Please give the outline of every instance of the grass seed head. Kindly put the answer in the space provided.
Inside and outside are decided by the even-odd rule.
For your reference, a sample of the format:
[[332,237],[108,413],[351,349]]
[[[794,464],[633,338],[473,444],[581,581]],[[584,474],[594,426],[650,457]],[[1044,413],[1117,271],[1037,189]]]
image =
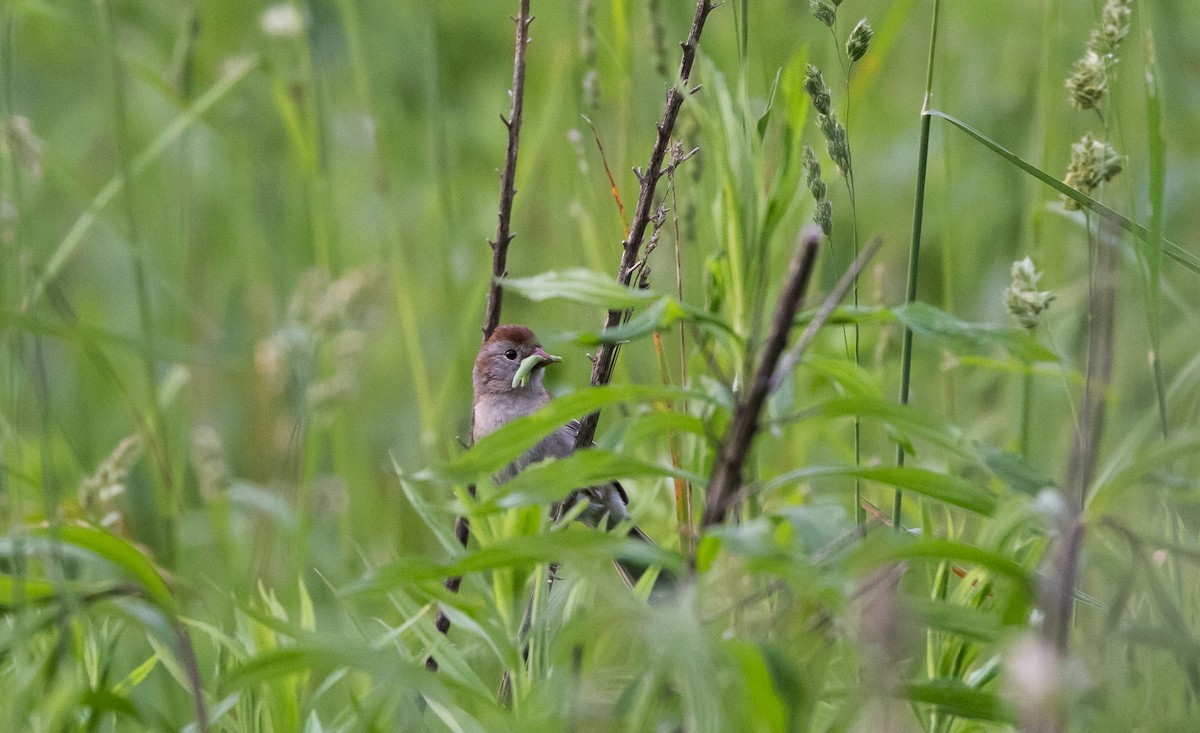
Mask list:
[[[1072,188],[1089,195],[1102,184],[1107,182],[1117,175],[1122,169],[1121,157],[1113,147],[1105,142],[1097,139],[1089,132],[1078,142],[1072,145],[1070,159],[1064,180]],[[1079,210],[1079,204],[1068,198],[1065,202],[1066,209]]]
[[1089,49],[1075,64],[1071,73],[1066,80],[1065,85],[1069,93],[1068,98],[1071,105],[1080,110],[1094,109],[1108,90],[1108,79],[1107,66],[1103,57],[1094,50]]
[[827,144],[827,152],[837,168],[839,174],[845,177],[849,172],[851,167],[848,140],[845,127],[833,114],[823,115],[818,118],[818,125]]
[[864,17],[858,23],[849,35],[846,45],[847,54],[851,63],[858,61],[865,55],[869,47],[870,42],[873,37],[873,30],[868,20]]
[[1042,274],[1037,272],[1032,261],[1028,256],[1023,259],[1015,262],[1011,266],[1011,284],[1005,292],[1005,300],[1007,309],[1023,328],[1030,330],[1035,329],[1039,322],[1039,317],[1056,297],[1054,293],[1047,291],[1039,291],[1036,286]]
[[826,187],[821,177],[821,167],[811,146],[805,143],[803,149],[802,165],[805,173],[805,183],[809,188],[815,200],[820,200],[826,198]]
[[813,216],[813,221],[819,226],[826,237],[831,236],[832,228],[832,209],[831,202],[827,199],[823,199],[816,200]]
[[[836,19],[836,11],[834,7],[820,0],[811,0],[810,7],[813,14],[819,21],[828,27],[832,27]],[[834,2],[835,6],[841,2]]]
[[818,113],[828,116],[831,108],[831,99],[828,87],[825,83],[821,70],[809,63],[806,67],[804,87]]
[[1108,0],[1102,9],[1100,23],[1093,31],[1089,42],[1090,48],[1103,56],[1113,56],[1114,63],[1117,49],[1130,30],[1131,6],[1131,0]]

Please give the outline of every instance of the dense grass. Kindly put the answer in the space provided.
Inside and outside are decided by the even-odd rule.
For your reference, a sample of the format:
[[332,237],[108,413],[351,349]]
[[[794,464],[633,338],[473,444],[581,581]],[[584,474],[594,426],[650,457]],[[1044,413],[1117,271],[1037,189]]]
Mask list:
[[[5,730],[194,730],[201,715],[220,731],[371,730],[1189,730],[1200,695],[1197,298],[1200,19],[1186,2],[1137,3],[1099,112],[1072,109],[1063,85],[1099,17],[1090,3],[942,3],[931,55],[933,3],[845,0],[832,33],[801,3],[727,2],[710,15],[675,137],[698,152],[659,183],[668,210],[649,261],[649,293],[613,286],[625,228],[605,167],[629,213],[685,33],[692,3],[535,3],[503,321],[529,324],[565,362],[551,370],[553,409],[468,450],[471,366],[483,318],[503,157],[516,3],[324,2],[284,5],[7,0],[0,8],[0,374],[0,726]],[[755,363],[795,240],[814,207],[801,156],[805,142],[815,149],[834,214],[811,295],[792,341],[868,239],[879,234],[885,245],[771,400],[746,471],[746,500],[724,526],[688,529],[687,487],[696,525],[717,447]],[[621,477],[654,549],[549,517],[550,505],[582,481]],[[541,432],[602,407],[596,450],[533,469],[499,490],[487,478]],[[1122,173],[1071,210],[1059,189],[1073,144],[1089,130],[1121,152]],[[804,85],[806,63],[821,67],[853,152],[852,187],[834,169]],[[1029,332],[1004,309],[1011,264],[1029,254],[1056,299]],[[585,389],[605,307],[633,305],[611,387]],[[609,562],[615,555],[651,561],[683,579],[669,598],[624,589]],[[841,43],[863,15],[876,29],[868,53],[847,70]],[[451,534],[455,514],[471,517],[472,541],[464,551]],[[503,670],[513,670],[511,702],[496,698]],[[439,603],[454,624],[445,638],[433,626]],[[461,592],[446,593],[441,579],[462,574]],[[1112,338],[1103,331],[1112,289]],[[919,266],[905,278],[916,240]]]

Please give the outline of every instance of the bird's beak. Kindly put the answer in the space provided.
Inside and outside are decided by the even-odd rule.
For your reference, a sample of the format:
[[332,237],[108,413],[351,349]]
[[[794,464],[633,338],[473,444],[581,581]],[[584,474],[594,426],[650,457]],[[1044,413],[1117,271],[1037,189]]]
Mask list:
[[562,357],[550,354],[544,351],[541,347],[537,347],[534,352],[533,356],[541,357],[542,363],[556,363],[562,361]]
[[523,387],[527,385],[531,374],[533,370],[547,363],[559,362],[562,361],[561,357],[552,355],[544,351],[541,347],[537,347],[533,353],[522,361],[518,370],[514,376],[512,384],[513,388]]

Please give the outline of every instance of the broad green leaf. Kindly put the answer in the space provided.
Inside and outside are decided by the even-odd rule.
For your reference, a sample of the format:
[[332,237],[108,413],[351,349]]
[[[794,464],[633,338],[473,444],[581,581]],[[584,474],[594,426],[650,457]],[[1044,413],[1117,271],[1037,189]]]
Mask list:
[[742,348],[742,341],[729,325],[719,318],[683,303],[670,296],[663,296],[624,323],[599,333],[587,332],[569,337],[576,343],[585,347],[602,343],[615,344],[630,342],[644,337],[656,331],[661,331],[682,320],[695,323],[703,330],[723,339],[736,349]]
[[686,414],[666,409],[653,409],[635,415],[618,431],[612,431],[598,442],[598,447],[613,448],[619,445],[634,446],[645,444],[661,444],[669,433],[689,433],[705,439],[712,437],[710,424],[711,420],[704,420],[694,415]]
[[1003,628],[998,618],[977,609],[951,602],[912,597],[906,597],[903,602],[903,608],[907,616],[913,619],[919,624],[939,631],[951,633],[970,639],[986,642],[995,642],[1002,632]]
[[0,610],[9,609],[17,605],[18,601],[24,603],[33,603],[50,599],[55,597],[56,591],[54,584],[44,580],[27,577],[18,578],[8,574],[0,574]]
[[686,311],[673,297],[663,296],[622,324],[598,334],[587,333],[576,337],[575,341],[582,345],[593,345],[601,343],[621,343],[633,341],[670,326],[687,315]]
[[613,310],[622,310],[646,304],[661,296],[652,291],[622,286],[611,276],[580,268],[560,272],[556,271],[547,272],[525,278],[504,278],[500,281],[505,289],[517,293],[530,300],[539,301],[555,298],[560,298],[587,305],[597,306]]
[[874,563],[906,559],[956,560],[981,566],[1013,580],[1021,593],[1027,598],[1035,597],[1035,585],[1028,571],[1005,555],[961,542],[942,538],[930,537],[913,538],[906,535],[902,537],[891,538],[865,549],[863,559]]
[[1045,361],[1056,362],[1060,359],[1055,353],[1037,343],[1025,331],[1015,328],[1000,328],[993,326],[969,323],[925,303],[914,302],[891,309],[897,319],[915,334],[941,341],[946,345],[967,349],[985,349],[994,345],[1003,348],[1015,357],[1027,361]]
[[32,530],[32,534],[58,540],[83,549],[106,560],[121,569],[138,582],[153,602],[172,619],[176,614],[176,601],[157,567],[141,550],[131,543],[106,531],[82,524],[63,524],[52,530],[46,526]]
[[537,535],[527,535],[510,538],[489,546],[471,550],[451,560],[440,562],[417,556],[407,556],[381,568],[369,578],[351,584],[342,591],[348,595],[367,595],[390,591],[391,587],[477,572],[550,562],[566,562],[573,558],[623,558],[676,570],[683,566],[683,559],[677,554],[657,546],[588,528],[575,526]]
[[933,705],[943,712],[966,718],[1004,723],[1014,723],[1015,719],[1002,697],[996,693],[972,688],[958,678],[940,678],[938,679],[906,683],[903,689],[903,696],[914,702]]
[[972,444],[985,467],[1007,485],[1024,494],[1035,496],[1043,489],[1055,486],[1057,482],[1032,468],[1017,454],[1005,451],[979,441],[972,441]]
[[556,398],[543,408],[532,415],[514,420],[499,430],[482,438],[464,453],[447,464],[415,475],[419,480],[439,479],[452,482],[469,483],[493,475],[548,435],[570,421],[614,403],[630,401],[662,401],[671,402],[684,398],[706,402],[710,399],[702,393],[666,387],[630,385],[610,386],[585,389]]
[[759,648],[747,641],[735,638],[724,641],[723,645],[725,652],[734,659],[741,672],[739,679],[746,694],[749,710],[753,711],[756,730],[762,731],[781,732],[786,731],[787,712],[772,680],[771,672]]
[[996,497],[990,492],[969,481],[946,473],[913,467],[812,466],[788,472],[768,482],[762,490],[767,491],[783,485],[810,478],[829,476],[841,476],[854,477],[884,483],[988,516],[994,513],[996,506]]
[[563,499],[573,490],[585,487],[602,485],[614,480],[647,477],[678,477],[699,484],[705,483],[705,477],[663,465],[598,449],[589,449],[561,459],[545,461],[528,467],[510,481],[497,488],[497,494],[481,503],[480,510],[512,508],[525,505],[554,502]]
[[[443,704],[454,704],[450,688],[459,699],[456,707],[461,707],[464,698],[474,700],[474,704],[489,704],[488,700],[479,698],[479,693],[446,677],[430,675],[423,666],[400,657],[390,650],[377,650],[357,642],[346,640],[312,640],[300,641],[285,647],[270,649],[256,655],[237,667],[226,671],[220,682],[221,694],[255,687],[300,674],[310,673],[315,670],[345,667],[370,674],[377,684],[386,684],[414,690],[433,701],[439,701]],[[482,727],[476,724],[467,729],[482,731]]]
[[1031,486],[1044,487],[1053,483],[1037,479],[1038,473],[1031,468],[1017,455],[1008,453],[967,438],[959,428],[921,412],[910,406],[866,396],[851,396],[835,398],[821,403],[802,413],[802,417],[828,417],[857,415],[882,421],[909,439],[921,439],[948,450],[991,471],[1001,480],[1018,491],[1031,492]]
[[848,394],[877,398],[882,397],[881,389],[868,370],[855,365],[852,360],[811,356],[806,356],[802,363],[802,368],[833,382]]

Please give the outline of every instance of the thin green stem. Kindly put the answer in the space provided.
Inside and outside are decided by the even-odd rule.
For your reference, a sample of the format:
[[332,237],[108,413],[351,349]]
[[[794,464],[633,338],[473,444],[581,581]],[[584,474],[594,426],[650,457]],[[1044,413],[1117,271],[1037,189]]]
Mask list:
[[[931,119],[927,112],[931,102],[938,22],[940,10],[940,0],[935,0],[934,4],[927,70],[926,89],[923,102],[912,236],[910,247],[906,293],[906,304],[916,300],[919,254],[921,241]],[[899,403],[907,405],[909,401],[912,353],[912,331],[906,325],[903,336],[901,358],[901,382],[899,394]],[[900,531],[903,495],[900,489],[895,490],[892,511],[892,524],[895,531]],[[905,454],[903,444],[898,444],[896,462],[899,467],[904,465]]]
[[[849,75],[849,70],[842,53],[842,48],[837,34],[836,25],[836,14],[834,20],[834,25],[829,27],[834,46],[841,70],[848,83]],[[847,96],[847,106],[849,103]]]
[[1020,420],[1019,451],[1023,459],[1028,463],[1030,458],[1031,434],[1031,418],[1033,407],[1033,395],[1034,383],[1032,370],[1024,375],[1022,386],[1023,393],[1022,408]]
[[1050,350],[1059,356],[1059,371],[1063,387],[1063,392],[1068,404],[1070,413],[1073,421],[1074,429],[1078,432],[1078,410],[1075,401],[1071,392],[1069,369],[1064,351],[1059,348],[1052,331],[1048,327],[1046,330]]
[[305,32],[297,37],[296,44],[299,50],[300,71],[304,88],[301,101],[303,112],[307,150],[305,171],[314,261],[318,266],[336,275],[338,270],[330,235],[329,192],[323,148],[321,113],[317,99],[317,88],[312,49],[314,28],[306,28]]
[[[848,167],[844,179],[847,187],[852,217],[852,235],[853,261],[857,260],[859,253],[859,237],[855,187],[853,171],[852,154],[849,132],[851,102],[849,69],[853,69],[853,61],[847,68],[845,79],[845,99],[846,152]],[[865,509],[862,504],[861,487],[861,479],[855,477],[854,488],[854,513],[857,524],[865,523]],[[853,427],[855,466],[861,466],[861,416],[855,414]],[[856,321],[853,325],[853,357],[856,370],[861,368],[860,347],[860,327]],[[859,305],[859,273],[854,273],[852,289],[852,300],[856,312]]]
[[159,535],[160,550],[173,557],[173,528],[180,509],[168,458],[165,420],[159,398],[155,359],[156,337],[144,258],[146,254],[141,242],[138,224],[129,138],[124,77],[117,46],[116,25],[111,2],[105,1],[101,10],[106,43],[111,67],[113,94],[114,131],[121,177],[124,181],[123,196],[130,248],[130,256],[142,343],[140,353],[148,394],[148,410],[150,417],[145,436],[147,452],[157,466],[166,492],[165,506],[157,507],[165,510],[165,533]]

